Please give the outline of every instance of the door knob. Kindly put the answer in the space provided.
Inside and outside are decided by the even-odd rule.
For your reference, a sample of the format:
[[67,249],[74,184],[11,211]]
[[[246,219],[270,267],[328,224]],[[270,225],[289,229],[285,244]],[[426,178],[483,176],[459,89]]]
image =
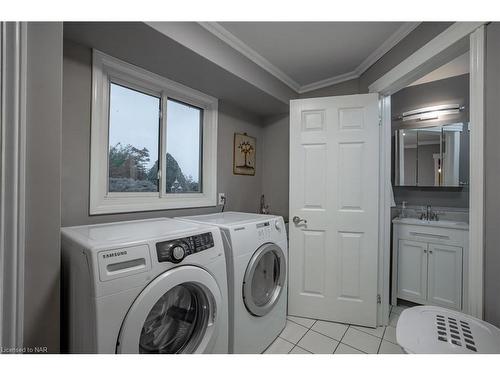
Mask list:
[[302,221],[305,225],[307,222],[307,220],[303,219],[299,218],[301,217],[295,216],[292,219],[293,223],[297,225],[301,223]]

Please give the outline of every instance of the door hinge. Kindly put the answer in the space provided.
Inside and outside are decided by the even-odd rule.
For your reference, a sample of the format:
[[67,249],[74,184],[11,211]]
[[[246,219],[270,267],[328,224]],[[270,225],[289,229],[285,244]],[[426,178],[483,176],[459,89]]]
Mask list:
[[379,127],[382,126],[382,118],[379,118]]
[[379,294],[377,294],[377,304],[381,304],[381,295]]

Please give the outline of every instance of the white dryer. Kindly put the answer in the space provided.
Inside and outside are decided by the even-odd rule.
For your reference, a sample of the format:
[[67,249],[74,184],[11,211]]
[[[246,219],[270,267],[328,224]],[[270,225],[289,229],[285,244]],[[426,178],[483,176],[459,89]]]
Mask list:
[[228,353],[228,318],[226,268],[222,239],[218,228],[170,219],[153,219],[126,222],[62,228],[63,291],[63,344],[70,353]]
[[215,214],[185,217],[179,219],[205,224],[216,225],[221,228],[226,254],[226,259],[228,268],[229,310],[230,323],[229,334],[229,352],[234,353],[261,353],[273,342],[286,325],[287,294],[287,272],[288,252],[286,231],[283,218],[278,216],[233,212],[224,212]]

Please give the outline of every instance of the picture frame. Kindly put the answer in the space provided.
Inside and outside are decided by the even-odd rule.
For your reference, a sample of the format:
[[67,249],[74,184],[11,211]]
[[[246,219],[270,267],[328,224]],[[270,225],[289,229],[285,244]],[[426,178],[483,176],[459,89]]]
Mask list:
[[254,176],[256,171],[256,138],[250,136],[245,133],[234,133],[233,158],[233,174],[238,175]]

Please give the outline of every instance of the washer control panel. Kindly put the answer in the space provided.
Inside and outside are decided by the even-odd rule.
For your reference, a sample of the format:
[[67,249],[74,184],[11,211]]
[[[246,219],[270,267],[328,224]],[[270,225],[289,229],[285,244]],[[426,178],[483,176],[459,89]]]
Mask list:
[[211,232],[178,239],[160,242],[156,243],[156,248],[158,260],[160,262],[166,262],[179,263],[186,257],[192,254],[214,247],[214,240]]
[[272,224],[268,221],[260,223],[259,222],[256,226],[259,240],[270,240],[272,228],[271,225]]

